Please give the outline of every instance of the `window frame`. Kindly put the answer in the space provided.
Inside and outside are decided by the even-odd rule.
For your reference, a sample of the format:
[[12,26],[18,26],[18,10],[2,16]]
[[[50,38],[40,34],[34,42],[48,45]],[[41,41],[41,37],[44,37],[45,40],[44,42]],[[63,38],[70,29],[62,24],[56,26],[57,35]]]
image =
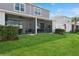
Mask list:
[[[41,9],[40,7],[34,7],[34,15],[39,16],[41,16]],[[35,13],[36,11],[37,13],[37,14]],[[40,14],[38,14],[39,12]],[[39,11],[38,12],[38,10],[39,10]]]
[[[19,4],[19,10],[16,10],[16,3],[14,3],[14,11],[20,12],[25,12],[25,8],[25,4],[24,3],[20,3]],[[24,7],[22,7],[21,6],[21,4],[23,4]],[[21,10],[21,8],[23,8],[24,10],[24,11]]]

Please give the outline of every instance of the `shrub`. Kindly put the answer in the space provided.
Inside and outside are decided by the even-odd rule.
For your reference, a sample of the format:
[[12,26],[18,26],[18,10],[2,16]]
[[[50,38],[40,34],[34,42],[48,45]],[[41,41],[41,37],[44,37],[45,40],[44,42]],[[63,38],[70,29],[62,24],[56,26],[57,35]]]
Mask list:
[[64,34],[65,30],[66,29],[55,29],[55,33],[58,34]]
[[6,26],[0,25],[0,40],[4,41],[5,40],[14,40],[18,39],[18,28],[13,26]]

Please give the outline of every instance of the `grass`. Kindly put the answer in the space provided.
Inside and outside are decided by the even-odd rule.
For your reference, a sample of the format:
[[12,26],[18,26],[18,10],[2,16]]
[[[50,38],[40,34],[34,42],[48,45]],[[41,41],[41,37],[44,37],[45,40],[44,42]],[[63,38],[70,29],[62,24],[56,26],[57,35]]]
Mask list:
[[18,56],[22,55],[20,56],[79,56],[79,35],[77,34],[72,34],[68,33],[64,35],[50,34],[45,34],[31,35],[33,36],[27,35],[23,35],[19,36],[19,40],[13,41],[0,42],[0,55],[2,55],[6,56],[7,55]]

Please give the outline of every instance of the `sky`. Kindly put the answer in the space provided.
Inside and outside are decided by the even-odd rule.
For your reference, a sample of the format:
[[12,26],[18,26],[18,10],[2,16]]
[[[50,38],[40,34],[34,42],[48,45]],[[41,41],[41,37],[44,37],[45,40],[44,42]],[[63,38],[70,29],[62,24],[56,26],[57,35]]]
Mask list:
[[75,16],[79,16],[79,3],[32,3],[35,5],[49,10],[50,12],[50,17],[51,17],[59,15],[71,17]]

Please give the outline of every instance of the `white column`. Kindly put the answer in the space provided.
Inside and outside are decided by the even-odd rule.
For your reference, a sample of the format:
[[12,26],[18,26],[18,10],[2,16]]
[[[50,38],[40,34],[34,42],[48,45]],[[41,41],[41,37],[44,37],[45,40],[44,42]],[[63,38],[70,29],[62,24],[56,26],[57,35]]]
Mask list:
[[37,18],[35,18],[35,34],[37,34]]
[[53,32],[53,19],[52,21],[52,34]]
[[5,25],[5,12],[0,12],[0,25]]

